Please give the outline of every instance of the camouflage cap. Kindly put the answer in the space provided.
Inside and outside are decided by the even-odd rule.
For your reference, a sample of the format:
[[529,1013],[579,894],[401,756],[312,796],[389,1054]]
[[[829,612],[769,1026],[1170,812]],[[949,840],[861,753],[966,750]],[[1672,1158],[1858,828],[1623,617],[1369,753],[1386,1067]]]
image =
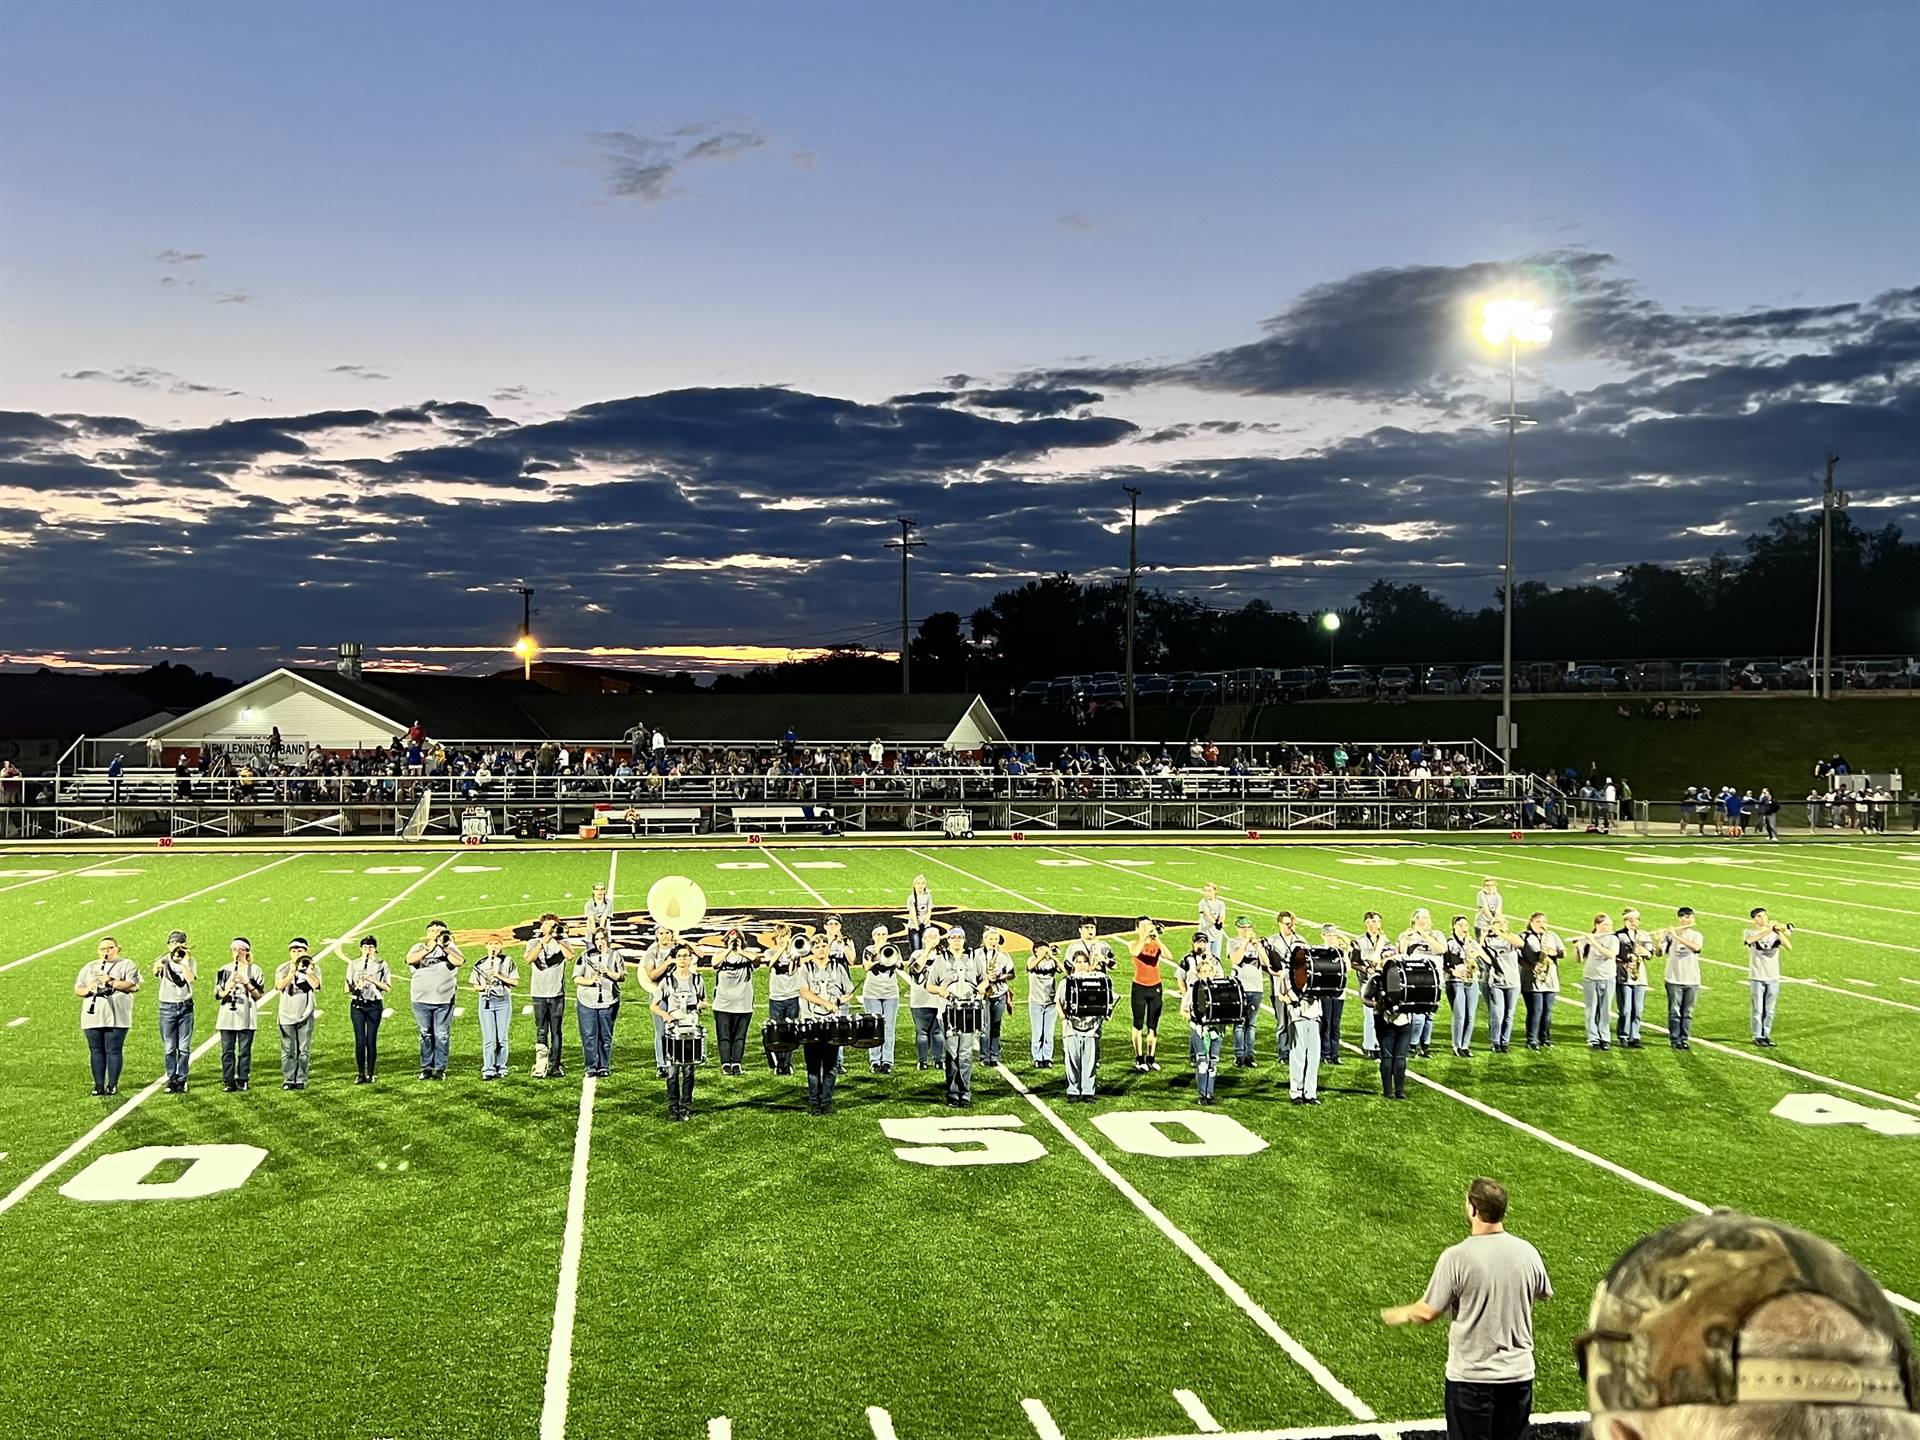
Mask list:
[[[1920,1409],[1920,1378],[1910,1333],[1876,1281],[1841,1249],[1816,1235],[1773,1221],[1722,1209],[1672,1225],[1641,1240],[1617,1261],[1595,1292],[1587,1331],[1573,1343],[1594,1414],[1651,1410],[1677,1406],[1776,1402]],[[1823,1296],[1850,1311],[1864,1326],[1888,1338],[1893,1358],[1884,1364],[1853,1363],[1828,1356],[1740,1358],[1740,1335],[1749,1318],[1769,1301],[1792,1294]]]

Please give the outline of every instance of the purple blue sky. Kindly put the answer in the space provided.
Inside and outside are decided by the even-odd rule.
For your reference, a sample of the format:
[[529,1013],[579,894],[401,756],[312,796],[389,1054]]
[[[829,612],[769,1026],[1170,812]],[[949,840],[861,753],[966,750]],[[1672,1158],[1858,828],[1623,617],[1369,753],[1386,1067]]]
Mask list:
[[1641,560],[1694,561],[1806,499],[1826,445],[1868,524],[1920,516],[1920,6],[1410,4],[108,5],[66,0],[7,9],[0,77],[0,657],[121,664],[180,654],[239,676],[356,638],[376,657],[492,669],[518,622],[517,583],[535,586],[543,641],[651,665],[895,635],[894,514],[923,523],[915,612],[970,608],[1030,575],[1124,569],[1123,484],[1142,487],[1149,583],[1303,609],[1345,602],[1377,576],[1422,581],[1467,604],[1488,599],[1501,553],[1502,366],[1471,338],[1473,300],[1519,284],[1555,304],[1556,342],[1523,360],[1522,576],[1568,584]]

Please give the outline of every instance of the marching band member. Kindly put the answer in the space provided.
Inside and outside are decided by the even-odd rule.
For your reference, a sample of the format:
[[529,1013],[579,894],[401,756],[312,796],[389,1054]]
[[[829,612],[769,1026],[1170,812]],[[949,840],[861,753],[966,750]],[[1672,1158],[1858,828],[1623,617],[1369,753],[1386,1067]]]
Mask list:
[[[1382,951],[1390,943],[1384,932],[1382,915],[1375,911],[1367,911],[1363,918],[1363,928],[1354,945],[1356,976],[1359,987],[1363,992],[1367,981],[1378,970]],[[1364,1059],[1378,1059],[1377,1022],[1373,1008],[1363,1007],[1362,1054]]]
[[357,1084],[372,1083],[376,1074],[378,1033],[383,1019],[384,999],[392,980],[390,969],[378,953],[378,938],[370,933],[359,941],[359,958],[349,962],[344,981],[344,989],[349,998],[350,1018],[354,1036]]
[[937,931],[931,931],[933,906],[933,899],[924,874],[916,874],[913,878],[905,909],[906,941],[913,951],[931,952],[940,948],[941,939]]
[[504,1079],[507,1075],[513,994],[521,979],[519,968],[511,956],[505,953],[505,937],[495,934],[488,937],[486,954],[476,965],[470,979],[470,986],[478,994],[478,1009],[483,1038],[481,1079],[486,1080]]
[[1362,989],[1362,1003],[1376,1011],[1376,1036],[1379,1046],[1379,1062],[1383,1098],[1405,1100],[1406,1073],[1415,1017],[1389,1005],[1386,993],[1387,970],[1398,961],[1394,945],[1384,945],[1379,952],[1379,964]]
[[1200,980],[1220,978],[1220,967],[1210,948],[1206,935],[1196,933],[1196,949],[1182,967],[1190,966],[1181,990],[1180,1013],[1188,1023],[1196,1059],[1195,1071],[1199,1102],[1204,1105],[1214,1104],[1218,1062],[1223,1038],[1219,1024],[1203,1025],[1194,1014],[1195,987]]
[[449,1060],[451,1018],[463,954],[452,941],[450,929],[443,920],[430,921],[424,940],[411,946],[405,959],[412,973],[410,985],[412,1007],[420,1037],[420,1078],[424,1080],[444,1080]]
[[1666,959],[1665,984],[1669,1041],[1671,1047],[1678,1050],[1690,1050],[1692,1019],[1701,983],[1701,954],[1704,948],[1703,934],[1694,926],[1694,910],[1690,907],[1679,907],[1674,925],[1664,932],[1663,947]]
[[601,928],[611,930],[613,910],[608,894],[608,885],[604,882],[596,882],[592,887],[591,897],[584,907],[584,927],[588,935]]
[[1232,976],[1240,984],[1243,994],[1242,1018],[1234,1027],[1233,1041],[1236,1067],[1253,1067],[1256,1063],[1256,1033],[1265,976],[1263,961],[1264,949],[1250,917],[1241,916],[1238,921],[1235,936],[1229,941],[1227,958]]
[[1618,965],[1615,984],[1615,996],[1619,1009],[1616,1038],[1625,1048],[1642,1049],[1641,1029],[1648,986],[1647,964],[1653,951],[1652,938],[1640,928],[1640,915],[1637,909],[1630,907],[1622,911],[1622,927],[1615,933],[1618,944]]
[[[677,1034],[698,1030],[705,997],[704,981],[695,971],[696,952],[691,945],[680,944],[669,955],[669,969],[657,982],[650,1008],[666,1030]],[[697,1064],[690,1060],[670,1061],[667,1082],[670,1119],[674,1121],[690,1120]]]
[[[839,916],[833,915],[827,918],[824,925],[825,939],[817,949],[813,960],[818,964],[822,956],[833,960],[847,973],[850,982],[853,969],[860,959],[857,948],[844,933],[843,922]],[[835,1047],[834,1074],[837,1078],[845,1073],[845,1057],[843,1048]]]
[[1032,1063],[1039,1068],[1049,1068],[1053,1062],[1055,1035],[1060,1014],[1056,986],[1061,970],[1051,942],[1039,941],[1033,947],[1026,967],[1030,980],[1029,997],[1030,1043]]
[[83,1000],[80,1023],[88,1048],[95,1096],[116,1095],[123,1062],[125,1041],[133,1019],[133,995],[143,983],[138,968],[121,955],[118,941],[109,936],[98,941],[96,958],[82,967],[75,978],[74,993]]
[[[1395,948],[1403,954],[1425,951],[1439,963],[1445,952],[1445,938],[1434,930],[1430,911],[1422,907],[1412,913],[1408,929],[1401,933]],[[1422,1058],[1431,1058],[1431,1037],[1435,1022],[1432,1014],[1412,1016],[1410,1050]]]
[[[1191,990],[1199,962],[1203,957],[1214,961],[1215,955],[1210,937],[1204,932],[1196,931],[1191,939],[1189,950],[1176,965],[1177,1002],[1181,1016],[1189,1016],[1191,1011]],[[1200,1072],[1204,1047],[1204,1037],[1189,1024],[1189,1062],[1195,1078]],[[1175,1082],[1184,1085],[1190,1077],[1181,1077]]]
[[1296,991],[1291,963],[1275,976],[1280,996],[1286,1005],[1295,1031],[1289,1062],[1289,1080],[1290,1102],[1296,1105],[1318,1104],[1318,1077],[1322,1059],[1320,1032],[1324,1001]]
[[1552,1048],[1552,1013],[1560,988],[1558,961],[1565,955],[1565,946],[1560,936],[1549,930],[1544,912],[1532,912],[1521,940],[1522,956],[1523,998],[1526,1004],[1526,1024],[1527,1046],[1531,1051]]
[[198,972],[189,951],[186,931],[174,930],[168,935],[167,950],[154,962],[153,973],[158,982],[158,1010],[167,1088],[170,1093],[186,1092],[195,1023],[193,986]]
[[610,1075],[616,1008],[627,971],[625,957],[613,946],[609,929],[603,928],[590,932],[586,945],[575,960],[573,971],[577,1022],[581,1043],[584,1073],[590,1077]]
[[[888,926],[876,923],[871,932],[871,942],[862,953],[861,962],[865,975],[861,991],[862,1009],[867,1012],[880,1015],[883,1020],[883,1037],[880,1044],[867,1051],[872,1070],[879,1074],[889,1074],[893,1070],[899,1002],[899,972],[902,967],[897,948],[891,947]],[[893,948],[893,955],[882,958],[881,951]]]
[[[1130,994],[1131,1031],[1135,1072],[1144,1073],[1161,1069],[1157,1057],[1157,1033],[1164,1005],[1162,965],[1164,951],[1158,930],[1147,917],[1141,917],[1137,927],[1137,942],[1129,947],[1134,966]],[[1097,923],[1089,917],[1080,921],[1080,952],[1098,960],[1091,939]],[[1076,958],[1070,946],[1070,963]]]
[[[675,953],[678,947],[678,935],[672,928],[662,926],[656,929],[651,945],[640,952],[638,966],[641,987],[648,997],[656,1073],[658,1078],[667,1079],[669,1074],[665,1045],[666,1024],[651,1004],[660,982],[673,968]],[[618,1003],[616,998],[613,1019],[617,1025]]]
[[916,1054],[919,1070],[926,1071],[933,1065],[945,1066],[945,1039],[941,1021],[940,1000],[927,989],[927,978],[939,952],[931,931],[923,931],[930,945],[915,947],[911,950],[907,967],[909,986],[909,1010],[914,1029]]
[[722,952],[715,962],[715,985],[712,1006],[722,1073],[731,1076],[743,1075],[745,1048],[754,1002],[753,967],[763,961],[747,952],[744,932],[735,926],[725,933]]
[[1520,980],[1519,946],[1509,931],[1504,913],[1495,914],[1490,927],[1480,939],[1487,966],[1485,975],[1490,1029],[1490,1049],[1495,1053],[1509,1053]]
[[981,957],[986,975],[984,995],[985,1005],[981,1051],[982,1063],[992,1067],[1002,1062],[1002,1023],[1011,1009],[1014,962],[1005,949],[1004,933],[996,929],[987,929],[982,936]]
[[[1099,1047],[1104,1016],[1066,1017],[1062,1040],[1068,1102],[1092,1103],[1095,1091]],[[1089,946],[1070,946],[1066,962],[1068,975],[1093,975],[1101,972],[1099,960]],[[1063,1001],[1069,978],[1063,976],[1058,983],[1059,997]]]
[[536,1039],[533,1073],[540,1078],[564,1076],[563,1045],[567,979],[571,975],[573,957],[559,916],[550,910],[540,917],[536,935],[528,943],[522,956],[529,969],[531,1002],[533,1007]]
[[971,953],[966,950],[964,931],[957,924],[946,931],[946,945],[932,966],[927,982],[928,991],[948,1005],[945,1062],[948,1105],[967,1106],[972,1104],[971,1079],[979,1037],[977,1033],[954,1029],[950,1023],[953,1002],[977,999],[985,978],[984,966],[977,952]]
[[1504,919],[1503,899],[1498,888],[1498,882],[1493,876],[1484,877],[1477,895],[1474,928],[1476,938],[1482,940],[1493,930],[1495,922]]
[[[1344,980],[1340,993],[1319,1001],[1318,1039],[1321,1064],[1339,1065],[1342,1061],[1340,1051],[1342,1023],[1346,998]],[[1350,966],[1352,957],[1352,939],[1331,923],[1323,923],[1320,928],[1321,947],[1340,951]]]
[[1216,960],[1222,959],[1226,927],[1226,904],[1219,896],[1216,884],[1207,881],[1202,888],[1202,894],[1197,906],[1197,929],[1204,937],[1209,950]]
[[1277,1020],[1277,1054],[1281,1066],[1290,1066],[1292,1039],[1291,1019],[1280,996],[1278,984],[1279,967],[1290,966],[1293,950],[1306,944],[1305,939],[1297,932],[1295,916],[1290,911],[1282,910],[1276,913],[1276,931],[1266,938],[1269,1001]]
[[1771,920],[1765,907],[1756,907],[1750,911],[1750,925],[1743,933],[1743,942],[1748,950],[1752,1032],[1753,1043],[1759,1047],[1775,1048],[1772,1031],[1781,979],[1780,951],[1791,948],[1792,926]]
[[1602,1050],[1609,1048],[1608,1031],[1608,1010],[1612,989],[1618,968],[1619,943],[1608,916],[1604,912],[1594,916],[1590,933],[1573,938],[1572,946],[1582,956],[1582,988],[1585,1012],[1587,1040],[1591,1049]]
[[274,988],[280,993],[276,1016],[280,1033],[283,1089],[299,1091],[306,1088],[310,1069],[312,1040],[317,1014],[317,996],[321,982],[320,964],[310,955],[308,941],[303,937],[296,937],[288,943],[289,959],[277,968]]
[[1484,957],[1482,948],[1470,933],[1468,916],[1453,916],[1450,935],[1446,941],[1443,968],[1451,1017],[1452,1053],[1457,1057],[1471,1057],[1479,990],[1478,980]]
[[[807,1019],[822,1020],[848,1014],[853,987],[851,973],[842,952],[824,943],[815,946],[808,960],[799,973],[800,993]],[[809,1110],[817,1116],[831,1112],[840,1057],[840,1046],[811,1040],[804,1045]],[[827,922],[830,934],[840,929],[837,917]]]
[[223,1089],[230,1092],[248,1090],[253,1042],[258,1020],[258,1003],[266,991],[265,973],[253,962],[250,941],[236,936],[230,944],[230,960],[216,974],[216,998],[220,1007],[215,1026],[220,1035]]
[[[786,921],[775,922],[767,952],[770,971],[768,1020],[799,1020],[801,1005],[800,958],[794,954],[794,938],[791,926]],[[792,1075],[792,1056],[790,1050],[776,1054],[769,1049],[768,1060],[774,1074]],[[766,1033],[763,1025],[763,1042]]]

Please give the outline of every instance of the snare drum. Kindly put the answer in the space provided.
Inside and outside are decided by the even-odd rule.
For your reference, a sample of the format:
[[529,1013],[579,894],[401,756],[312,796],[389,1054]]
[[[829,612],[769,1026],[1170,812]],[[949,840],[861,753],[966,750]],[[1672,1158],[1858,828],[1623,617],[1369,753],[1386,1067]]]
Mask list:
[[1348,967],[1344,953],[1336,948],[1317,947],[1310,949],[1299,949],[1294,952],[1291,967],[1291,981],[1294,992],[1307,999],[1321,999],[1337,997],[1345,991]]
[[950,1033],[964,1035],[978,1035],[984,1030],[984,1001],[977,999],[949,999],[944,1011],[945,1029]]
[[1191,993],[1193,1022],[1203,1027],[1222,1027],[1242,1023],[1249,995],[1237,980],[1229,977],[1204,979],[1194,982]]
[[1106,1019],[1113,1009],[1113,985],[1110,977],[1104,974],[1082,974],[1067,976],[1062,1000],[1063,1013],[1070,1019]]
[[877,1013],[855,1012],[832,1017],[827,1022],[829,1042],[837,1046],[860,1049],[871,1049],[880,1045],[884,1038],[884,1018]]
[[669,1030],[664,1039],[665,1054],[670,1064],[679,1065],[695,1065],[706,1063],[706,1036],[704,1030],[695,1027],[678,1030]]

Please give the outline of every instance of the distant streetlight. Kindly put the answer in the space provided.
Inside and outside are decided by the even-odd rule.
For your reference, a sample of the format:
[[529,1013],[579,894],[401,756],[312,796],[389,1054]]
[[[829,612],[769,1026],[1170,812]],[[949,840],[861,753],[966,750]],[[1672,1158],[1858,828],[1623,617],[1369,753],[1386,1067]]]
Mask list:
[[1335,643],[1341,624],[1340,616],[1334,612],[1327,612],[1322,617],[1320,623],[1328,638],[1329,644],[1329,671],[1334,668]]
[[1517,358],[1520,345],[1543,345],[1551,339],[1552,311],[1525,298],[1503,298],[1486,301],[1482,307],[1481,335],[1490,345],[1506,347],[1509,364],[1509,393],[1507,465],[1503,621],[1503,680],[1502,713],[1497,738],[1504,769],[1510,772],[1513,743],[1512,697],[1513,691],[1513,585],[1515,526],[1515,442],[1520,418],[1517,413]]
[[513,646],[513,653],[523,661],[523,679],[531,680],[531,661],[537,653],[537,644],[530,634],[522,633]]

